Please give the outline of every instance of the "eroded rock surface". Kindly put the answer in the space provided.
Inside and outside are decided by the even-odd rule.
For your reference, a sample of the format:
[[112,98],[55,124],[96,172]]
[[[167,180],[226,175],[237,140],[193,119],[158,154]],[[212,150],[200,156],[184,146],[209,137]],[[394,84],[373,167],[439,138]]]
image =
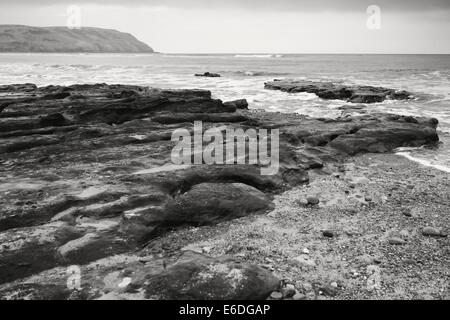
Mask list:
[[80,276],[80,282],[74,282],[75,289],[67,285],[67,269],[59,267],[48,270],[23,280],[14,282],[0,287],[0,296],[4,299],[98,299],[103,300],[112,299],[116,300],[139,299],[227,300],[265,299],[273,291],[278,289],[280,285],[280,280],[267,270],[232,257],[226,256],[215,258],[193,252],[187,251],[168,260],[149,256],[127,255],[119,255],[109,258],[102,259],[90,264],[83,266],[75,273]]
[[[238,263],[227,258],[183,258],[171,267],[144,268],[133,254],[146,247],[149,241],[175,228],[214,224],[246,215],[268,212],[273,208],[271,201],[274,194],[308,182],[308,171],[338,164],[347,156],[365,152],[388,152],[398,147],[415,146],[437,142],[437,120],[382,114],[369,114],[331,119],[315,119],[304,116],[249,111],[243,100],[226,103],[212,98],[208,90],[163,90],[125,85],[85,85],[37,87],[31,84],[0,87],[0,195],[0,297],[19,298],[152,298],[217,298],[258,299],[267,297],[274,288],[275,278],[256,266]],[[193,121],[203,120],[203,131],[209,128],[276,129],[280,131],[280,168],[276,174],[263,176],[258,165],[238,164],[222,165],[191,164],[174,165],[171,160],[171,152],[176,143],[170,140],[174,129],[193,130]],[[66,266],[80,265],[90,289],[79,291],[67,291]],[[98,270],[91,266],[100,259],[111,261],[119,253],[137,261],[130,264],[118,263],[110,268]],[[199,283],[193,274],[187,276],[184,268],[200,273],[207,272],[210,264],[219,264],[219,273],[207,279],[214,282]],[[132,292],[108,290],[109,283],[124,279],[131,278]],[[140,278],[164,286],[165,290],[155,292]],[[144,266],[163,264],[160,258],[148,258]],[[230,272],[240,280],[230,285]],[[137,274],[132,277],[121,272]]]

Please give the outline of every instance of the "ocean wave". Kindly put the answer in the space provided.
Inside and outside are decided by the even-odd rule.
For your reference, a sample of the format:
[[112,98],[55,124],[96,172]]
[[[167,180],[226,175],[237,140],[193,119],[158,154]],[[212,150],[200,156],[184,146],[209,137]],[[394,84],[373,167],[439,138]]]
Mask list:
[[[231,72],[236,75],[253,76],[285,76],[290,74],[288,73],[271,72],[265,71],[233,71],[235,72]],[[226,73],[225,71],[224,73]]]
[[407,158],[407,159],[420,164],[427,167],[431,167],[444,172],[450,173],[450,167],[441,164],[433,163],[431,161],[424,159],[422,159],[412,156],[410,152],[397,152],[394,154]]
[[244,54],[243,54],[238,54],[233,57],[238,58],[280,58],[284,56],[280,54]]

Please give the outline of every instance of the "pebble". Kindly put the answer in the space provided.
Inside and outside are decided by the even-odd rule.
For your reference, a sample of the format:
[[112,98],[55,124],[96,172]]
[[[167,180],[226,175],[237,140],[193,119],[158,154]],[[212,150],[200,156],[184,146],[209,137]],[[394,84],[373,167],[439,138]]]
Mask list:
[[407,237],[409,236],[409,232],[406,230],[404,229],[400,231],[399,234],[399,235],[403,237]]
[[306,300],[306,295],[300,293],[296,293],[292,298],[294,300]]
[[389,243],[392,245],[402,245],[406,243],[406,241],[401,238],[397,237],[393,237],[389,239]]
[[339,291],[338,288],[334,287],[330,285],[326,285],[320,288],[320,292],[322,292],[322,294],[327,296],[331,296],[333,297],[337,295]]
[[403,215],[407,217],[412,217],[412,215],[411,210],[407,209],[406,209],[402,211]]
[[435,228],[431,227],[426,227],[422,229],[422,234],[426,236],[432,236],[437,237],[442,236],[442,235],[441,231]]
[[308,256],[304,254],[305,255],[301,255],[292,259],[292,261],[299,264],[303,266],[312,267],[316,266],[316,265],[315,261]]
[[296,290],[294,285],[290,284],[286,284],[281,290],[281,292],[283,296],[283,298],[288,298],[292,297],[296,294]]
[[202,249],[203,253],[208,253],[206,254],[210,253],[212,248],[210,247],[203,247]]
[[310,250],[306,248],[305,247],[302,251],[303,253],[308,254],[310,253]]
[[307,199],[306,199],[309,205],[315,205],[319,204],[320,200],[317,197],[313,196],[308,196]]
[[330,230],[324,230],[322,234],[323,234],[323,236],[331,238],[335,236],[334,232]]
[[283,298],[283,294],[282,293],[278,291],[275,291],[271,293],[270,298],[274,300],[281,300]]

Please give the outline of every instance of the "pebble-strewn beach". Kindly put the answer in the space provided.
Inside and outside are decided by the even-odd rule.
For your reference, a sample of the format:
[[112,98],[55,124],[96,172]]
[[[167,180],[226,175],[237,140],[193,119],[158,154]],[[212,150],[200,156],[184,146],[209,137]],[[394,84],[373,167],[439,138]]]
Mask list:
[[[427,227],[449,231],[449,175],[433,169],[425,168],[396,155],[370,154],[349,159],[343,166],[347,169],[340,174],[329,175],[319,172],[314,175],[310,185],[293,189],[275,198],[275,210],[266,215],[246,217],[212,227],[203,227],[174,232],[154,242],[148,251],[158,255],[181,248],[193,250],[214,255],[231,254],[241,257],[246,261],[259,264],[276,274],[287,283],[293,284],[298,294],[289,299],[449,299],[449,238],[425,235],[422,230]],[[311,207],[302,205],[308,195],[317,195],[320,201],[319,205]]]

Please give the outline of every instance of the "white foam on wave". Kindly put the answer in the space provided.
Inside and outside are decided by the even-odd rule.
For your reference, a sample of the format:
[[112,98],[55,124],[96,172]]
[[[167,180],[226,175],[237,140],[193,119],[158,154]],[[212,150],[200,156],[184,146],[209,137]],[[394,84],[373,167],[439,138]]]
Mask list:
[[279,58],[283,56],[281,55],[263,54],[262,54],[238,54],[233,57],[238,58]]
[[410,160],[420,164],[427,167],[431,167],[444,172],[450,173],[450,167],[449,167],[439,164],[432,163],[431,161],[423,159],[420,159],[412,156],[410,152],[397,152],[394,154],[401,156],[402,156]]

